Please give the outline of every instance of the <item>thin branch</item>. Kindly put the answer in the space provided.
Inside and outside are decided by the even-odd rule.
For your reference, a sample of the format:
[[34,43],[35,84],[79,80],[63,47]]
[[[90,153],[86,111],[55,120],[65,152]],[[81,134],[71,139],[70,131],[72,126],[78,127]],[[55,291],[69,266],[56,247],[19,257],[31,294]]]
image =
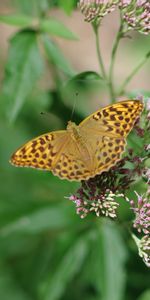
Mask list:
[[140,63],[136,66],[125,80],[122,85],[119,91],[118,95],[120,96],[124,93],[125,89],[128,84],[132,79],[134,76],[141,68],[147,61],[150,57],[150,51],[149,51]]
[[121,23],[119,29],[117,33],[116,37],[112,50],[111,56],[111,60],[109,72],[109,88],[111,100],[111,103],[114,103],[115,99],[115,92],[113,78],[114,80],[114,68],[116,57],[118,47],[120,40],[123,36],[122,28],[123,26],[121,21]]
[[101,53],[99,38],[99,34],[98,36],[99,30],[98,31],[99,27],[98,26],[94,26],[93,24],[94,34],[95,32],[96,44],[96,48],[98,60],[99,63],[100,73],[105,81],[106,79],[107,81],[107,77],[103,61]]

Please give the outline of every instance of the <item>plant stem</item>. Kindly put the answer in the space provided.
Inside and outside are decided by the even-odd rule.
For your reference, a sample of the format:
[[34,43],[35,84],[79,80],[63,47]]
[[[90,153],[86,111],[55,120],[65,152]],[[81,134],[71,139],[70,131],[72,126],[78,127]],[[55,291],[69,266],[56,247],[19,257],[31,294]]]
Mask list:
[[114,74],[114,67],[116,56],[117,51],[120,39],[123,37],[122,26],[123,28],[122,23],[121,23],[118,31],[116,37],[112,50],[111,56],[111,60],[109,72],[109,82],[108,80],[109,86],[109,90],[111,99],[111,103],[114,103],[115,101],[115,95],[116,97],[115,93],[113,80]]
[[100,71],[101,74],[104,80],[107,80],[107,77],[105,69],[102,58],[100,46],[98,32],[99,34],[99,29],[98,31],[99,27],[98,26],[94,26],[93,24],[94,33],[95,31],[96,45],[96,49],[99,63]]
[[119,91],[118,95],[121,96],[124,92],[127,85],[131,80],[134,76],[147,61],[150,57],[150,52],[148,52],[141,62],[136,66],[130,74],[125,80],[122,85]]

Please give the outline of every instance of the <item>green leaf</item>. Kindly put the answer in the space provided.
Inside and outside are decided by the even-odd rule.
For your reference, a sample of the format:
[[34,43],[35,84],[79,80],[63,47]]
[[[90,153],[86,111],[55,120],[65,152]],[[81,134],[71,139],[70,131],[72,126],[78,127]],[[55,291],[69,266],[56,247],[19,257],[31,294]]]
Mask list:
[[103,82],[103,78],[96,72],[92,71],[85,71],[87,72],[83,72],[76,75],[70,79],[67,83],[68,84],[72,84],[72,83],[76,84],[85,85],[91,83],[95,81],[102,80]]
[[66,1],[62,0],[58,0],[59,6],[63,8],[67,14],[70,14],[72,11],[76,3],[76,1],[74,0],[64,0]]
[[52,35],[59,36],[66,39],[76,40],[78,39],[76,35],[69,30],[63,23],[54,19],[43,19],[45,20],[41,20],[40,25],[40,29],[42,32],[46,32]]
[[11,39],[8,59],[6,67],[5,74],[3,90],[3,101],[5,101],[5,105],[6,113],[8,117],[11,121],[14,121],[22,107],[26,99],[32,91],[36,82],[40,77],[43,71],[43,62],[38,48],[37,39],[36,33],[32,31],[23,31],[18,33]]
[[[86,117],[90,112],[89,109],[92,99],[99,99],[99,96],[102,91],[106,91],[106,83],[97,72],[91,71],[88,71],[77,74],[64,83],[61,88],[61,92],[63,96],[63,100],[66,106],[67,105],[72,111],[73,105],[75,110],[75,111],[82,115]],[[99,108],[101,104],[101,100],[100,99],[98,108],[97,109]]]
[[24,13],[25,14],[37,17],[41,16],[43,12],[47,12],[50,6],[49,0],[24,0],[26,1],[15,0],[14,2],[13,0],[13,5],[16,7],[14,8]]
[[139,296],[137,300],[149,300],[150,298],[150,290],[148,290],[143,293],[142,294],[140,297]]
[[87,240],[83,237],[77,240],[76,240],[72,247],[66,252],[57,268],[53,274],[50,274],[49,277],[45,283],[44,281],[43,287],[41,284],[41,290],[43,290],[42,296],[41,299],[44,300],[55,300],[60,299],[61,296],[64,292],[68,285],[72,280],[78,272],[80,272],[82,266],[86,256],[88,252],[88,245]]
[[50,206],[34,210],[34,212],[23,215],[15,220],[0,228],[0,235],[2,236],[6,236],[15,233],[19,233],[34,234],[42,232],[46,230],[59,229],[69,226],[75,222],[76,218],[73,211],[71,207],[67,207],[63,205],[55,206],[50,207]]
[[50,40],[46,35],[43,35],[42,39],[44,44],[45,49],[48,59],[65,73],[68,75],[73,76],[75,73],[69,63],[65,58],[55,43]]
[[126,254],[125,247],[122,240],[121,236],[116,226],[111,222],[110,223],[106,222],[108,223],[104,223],[103,227],[101,228],[100,237],[100,261],[101,285],[101,291],[103,296],[103,300],[120,300],[124,298],[125,280],[125,268],[124,263],[125,265]]
[[12,15],[0,15],[0,22],[3,23],[11,25],[24,27],[32,25],[33,19],[30,17],[26,15],[20,14],[14,14]]
[[[106,221],[102,219],[100,225],[93,233],[93,239],[91,239],[90,247],[91,251],[91,255],[90,255],[86,266],[84,272],[84,277],[88,283],[94,285],[94,286],[101,297],[100,299],[107,300],[120,300],[124,299],[125,277],[125,268],[124,263],[125,265],[126,254],[125,247],[122,240],[120,233],[117,228],[113,222]],[[87,271],[90,270],[90,273]]]
[[32,299],[25,291],[23,287],[19,286],[18,281],[15,277],[11,269],[9,269],[7,265],[1,264],[0,267],[0,295],[1,299],[6,300],[30,300]]

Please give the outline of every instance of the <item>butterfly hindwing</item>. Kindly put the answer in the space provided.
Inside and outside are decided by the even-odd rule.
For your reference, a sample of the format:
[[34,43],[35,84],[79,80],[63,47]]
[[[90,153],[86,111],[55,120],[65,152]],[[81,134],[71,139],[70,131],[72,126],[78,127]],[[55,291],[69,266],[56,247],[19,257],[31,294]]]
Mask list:
[[124,153],[126,142],[124,138],[113,137],[107,136],[98,136],[100,137],[95,137],[95,146],[93,141],[93,154],[94,160],[93,160],[95,175],[98,174],[103,173],[101,172],[106,171],[116,164],[121,158],[123,151]]
[[67,145],[66,146],[62,151],[57,162],[54,166],[52,170],[53,174],[58,176],[63,179],[74,180],[78,181],[85,180],[91,177],[92,167],[92,159],[89,154],[89,152],[87,149],[86,144],[85,146],[81,145],[83,144],[77,143],[70,137],[70,138]]

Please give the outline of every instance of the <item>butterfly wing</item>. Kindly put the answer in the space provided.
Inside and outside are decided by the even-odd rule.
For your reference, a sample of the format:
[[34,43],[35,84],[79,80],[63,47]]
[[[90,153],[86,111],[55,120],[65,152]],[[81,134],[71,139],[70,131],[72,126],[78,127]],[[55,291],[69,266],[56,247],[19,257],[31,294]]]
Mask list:
[[100,174],[105,171],[107,171],[113,166],[121,159],[122,154],[124,151],[126,145],[126,141],[124,138],[120,138],[111,136],[99,135],[99,136],[93,133],[91,134],[92,138],[89,137],[87,142],[87,146],[93,158],[92,168],[91,171],[91,176],[89,177],[94,177],[95,175]]
[[92,134],[92,131],[96,131],[98,136],[101,133],[107,135],[107,136],[126,137],[129,133],[133,127],[136,121],[143,109],[143,104],[141,101],[137,100],[126,100],[128,101],[124,101],[113,104],[105,107],[92,114],[79,124],[79,126],[84,132],[90,130],[90,134]]
[[143,105],[140,101],[136,100],[129,100],[127,101],[119,102],[99,110],[87,118],[82,122],[79,125],[80,130],[87,147],[89,149],[91,157],[93,157],[93,167],[91,173],[92,177],[103,172],[108,170],[120,160],[125,148],[126,142],[125,138],[129,133],[133,127],[136,121],[143,109]]
[[59,158],[59,156],[68,139],[67,131],[63,130],[61,131],[57,131],[44,134],[38,137],[33,139],[25,144],[15,152],[12,156],[10,161],[13,165],[18,166],[25,167],[29,167],[48,170],[51,170],[53,166]]
[[34,168],[47,170],[52,171],[53,174],[60,177],[61,179],[76,180],[80,181],[90,177],[91,172],[88,167],[88,163],[84,161],[87,154],[85,148],[79,147],[77,143],[72,139],[70,133],[64,130],[65,131],[58,131],[47,133],[36,138],[30,141],[17,150],[12,156],[10,161],[12,165],[23,167],[30,167]]

